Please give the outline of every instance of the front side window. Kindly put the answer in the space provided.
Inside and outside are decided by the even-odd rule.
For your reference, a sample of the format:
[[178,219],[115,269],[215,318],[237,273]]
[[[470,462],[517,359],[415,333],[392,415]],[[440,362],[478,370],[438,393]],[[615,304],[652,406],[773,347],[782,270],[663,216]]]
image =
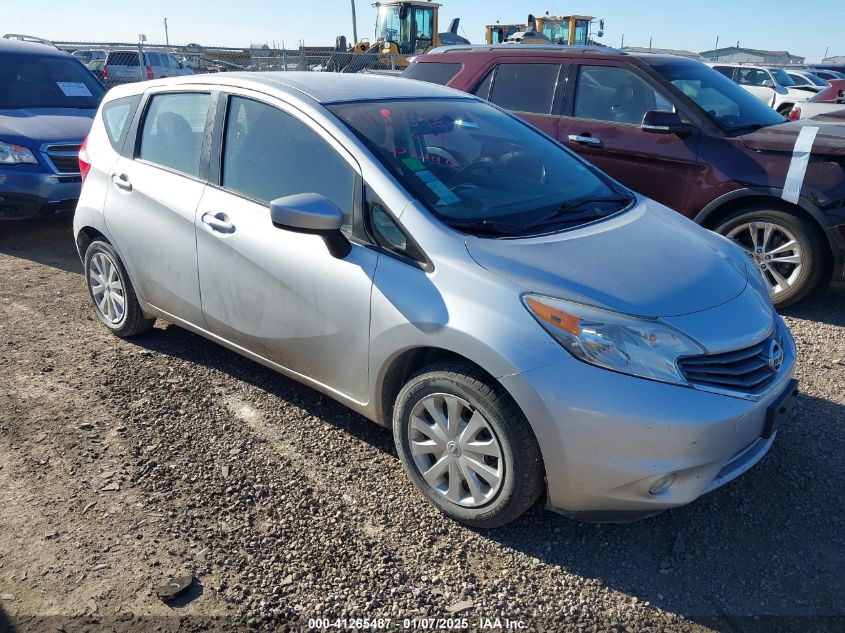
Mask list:
[[561,66],[557,64],[538,63],[534,64],[515,64],[501,64],[497,68],[489,100],[503,108],[514,111],[541,114],[550,114],[553,109],[554,97]]
[[148,53],[147,56],[149,65],[159,67],[157,66],[161,66],[161,61],[160,57],[158,53]]
[[806,78],[800,75],[790,73],[789,76],[795,85],[809,85],[810,81]]
[[515,117],[474,99],[434,99],[343,103],[326,106],[347,125],[410,193],[426,205],[444,223],[464,232],[504,236],[533,234],[575,226],[606,217],[628,207],[632,198],[581,160]]
[[246,98],[232,96],[229,103],[223,152],[221,186],[266,204],[277,198],[300,193],[318,193],[331,200],[344,214],[344,227],[351,227],[355,172],[348,162],[331,146],[313,130],[292,116],[270,105]]
[[750,68],[740,68],[737,73],[737,83],[741,85],[752,86],[764,86],[764,82],[768,81],[772,81],[768,74],[762,70]]
[[737,132],[748,131],[783,122],[785,118],[764,104],[750,93],[732,81],[705,65],[692,63],[683,65],[655,66],[656,70],[677,89],[693,101],[712,120],[720,127],[729,132]]
[[641,77],[626,69],[613,66],[580,66],[576,87],[574,117],[619,123],[640,125],[646,113],[653,110],[674,111],[672,104]]
[[164,93],[152,96],[144,121],[141,137],[141,144],[139,158],[195,177],[199,176],[201,149],[211,95],[204,93]]
[[76,59],[69,57],[52,56],[0,54],[0,109],[41,108],[97,109],[105,93],[105,89],[93,75]]

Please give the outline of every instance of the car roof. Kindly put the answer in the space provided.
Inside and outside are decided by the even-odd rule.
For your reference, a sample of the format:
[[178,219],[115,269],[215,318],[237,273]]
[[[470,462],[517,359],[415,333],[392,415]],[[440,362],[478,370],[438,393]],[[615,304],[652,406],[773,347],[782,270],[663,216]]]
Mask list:
[[232,72],[192,75],[161,80],[157,85],[188,85],[192,84],[234,86],[258,89],[266,92],[268,88],[274,91],[300,96],[304,95],[321,104],[354,101],[406,98],[468,98],[467,93],[426,82],[401,79],[395,76],[359,73],[300,72],[294,71],[265,71],[261,72]]
[[51,45],[5,38],[0,38],[0,53],[5,54],[62,57],[71,57],[71,55]]

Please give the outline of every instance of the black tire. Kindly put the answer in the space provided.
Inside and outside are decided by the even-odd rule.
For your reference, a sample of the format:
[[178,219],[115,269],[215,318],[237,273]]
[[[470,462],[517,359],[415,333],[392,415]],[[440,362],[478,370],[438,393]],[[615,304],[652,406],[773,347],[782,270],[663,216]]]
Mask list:
[[727,236],[735,229],[749,222],[766,222],[771,223],[791,234],[800,247],[802,255],[802,269],[794,283],[788,289],[772,294],[772,301],[777,308],[783,308],[802,299],[819,287],[825,270],[825,257],[827,246],[821,232],[811,221],[785,210],[781,210],[764,205],[752,207],[738,210],[724,218],[714,229],[718,233]]
[[[410,479],[431,502],[446,515],[468,526],[479,528],[493,528],[512,522],[536,503],[544,488],[544,471],[538,444],[523,414],[512,400],[501,388],[491,385],[489,379],[474,367],[454,362],[446,362],[427,366],[412,376],[398,394],[394,409],[393,426],[395,444],[401,461]],[[409,434],[411,413],[419,402],[431,394],[451,394],[467,402],[484,416],[498,441],[504,463],[503,481],[495,496],[481,506],[468,508],[452,502],[426,482],[412,457]]]
[[[107,242],[103,240],[94,240],[86,251],[84,261],[84,272],[88,294],[95,312],[102,323],[115,335],[122,338],[134,336],[150,330],[154,325],[156,319],[148,318],[142,311],[129,276],[119,256],[113,247]],[[116,322],[112,322],[97,305],[92,288],[91,268],[93,259],[97,254],[102,254],[109,258],[114,264],[124,292],[125,308],[120,319]]]

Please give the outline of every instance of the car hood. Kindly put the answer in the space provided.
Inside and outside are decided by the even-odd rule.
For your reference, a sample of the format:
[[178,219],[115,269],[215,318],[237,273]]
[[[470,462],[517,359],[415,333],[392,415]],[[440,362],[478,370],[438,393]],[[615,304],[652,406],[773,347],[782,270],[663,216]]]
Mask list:
[[466,246],[470,255],[479,265],[530,291],[627,314],[648,317],[667,317],[695,313],[728,302],[742,293],[747,284],[746,265],[741,251],[724,238],[704,229],[677,213],[651,200],[641,199],[635,209],[599,223],[547,236],[513,239],[466,238]]
[[845,155],[845,126],[832,123],[821,123],[817,121],[803,120],[787,122],[765,127],[751,133],[740,136],[740,140],[750,149],[756,151],[772,151],[793,152],[796,141],[802,127],[807,126],[814,126],[819,128],[812,149],[812,154],[823,155]]
[[0,110],[0,139],[37,150],[43,143],[62,141],[83,141],[90,129],[97,109],[53,108],[55,109],[28,109]]

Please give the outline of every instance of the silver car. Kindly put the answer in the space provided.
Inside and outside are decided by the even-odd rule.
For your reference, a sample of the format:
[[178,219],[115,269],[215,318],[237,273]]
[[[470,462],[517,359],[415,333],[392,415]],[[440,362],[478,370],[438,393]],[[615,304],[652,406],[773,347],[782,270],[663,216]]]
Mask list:
[[105,98],[80,157],[84,183],[73,225],[94,310],[104,325],[121,338],[142,334],[159,318],[195,332],[316,389],[393,431],[399,457],[412,483],[445,514],[474,527],[507,524],[543,497],[550,508],[584,520],[631,520],[690,502],[747,471],[768,452],[795,393],[793,339],[772,306],[761,276],[738,246],[619,184],[520,119],[471,95],[426,83],[381,76],[309,73],[233,73],[162,80],[114,88]]

